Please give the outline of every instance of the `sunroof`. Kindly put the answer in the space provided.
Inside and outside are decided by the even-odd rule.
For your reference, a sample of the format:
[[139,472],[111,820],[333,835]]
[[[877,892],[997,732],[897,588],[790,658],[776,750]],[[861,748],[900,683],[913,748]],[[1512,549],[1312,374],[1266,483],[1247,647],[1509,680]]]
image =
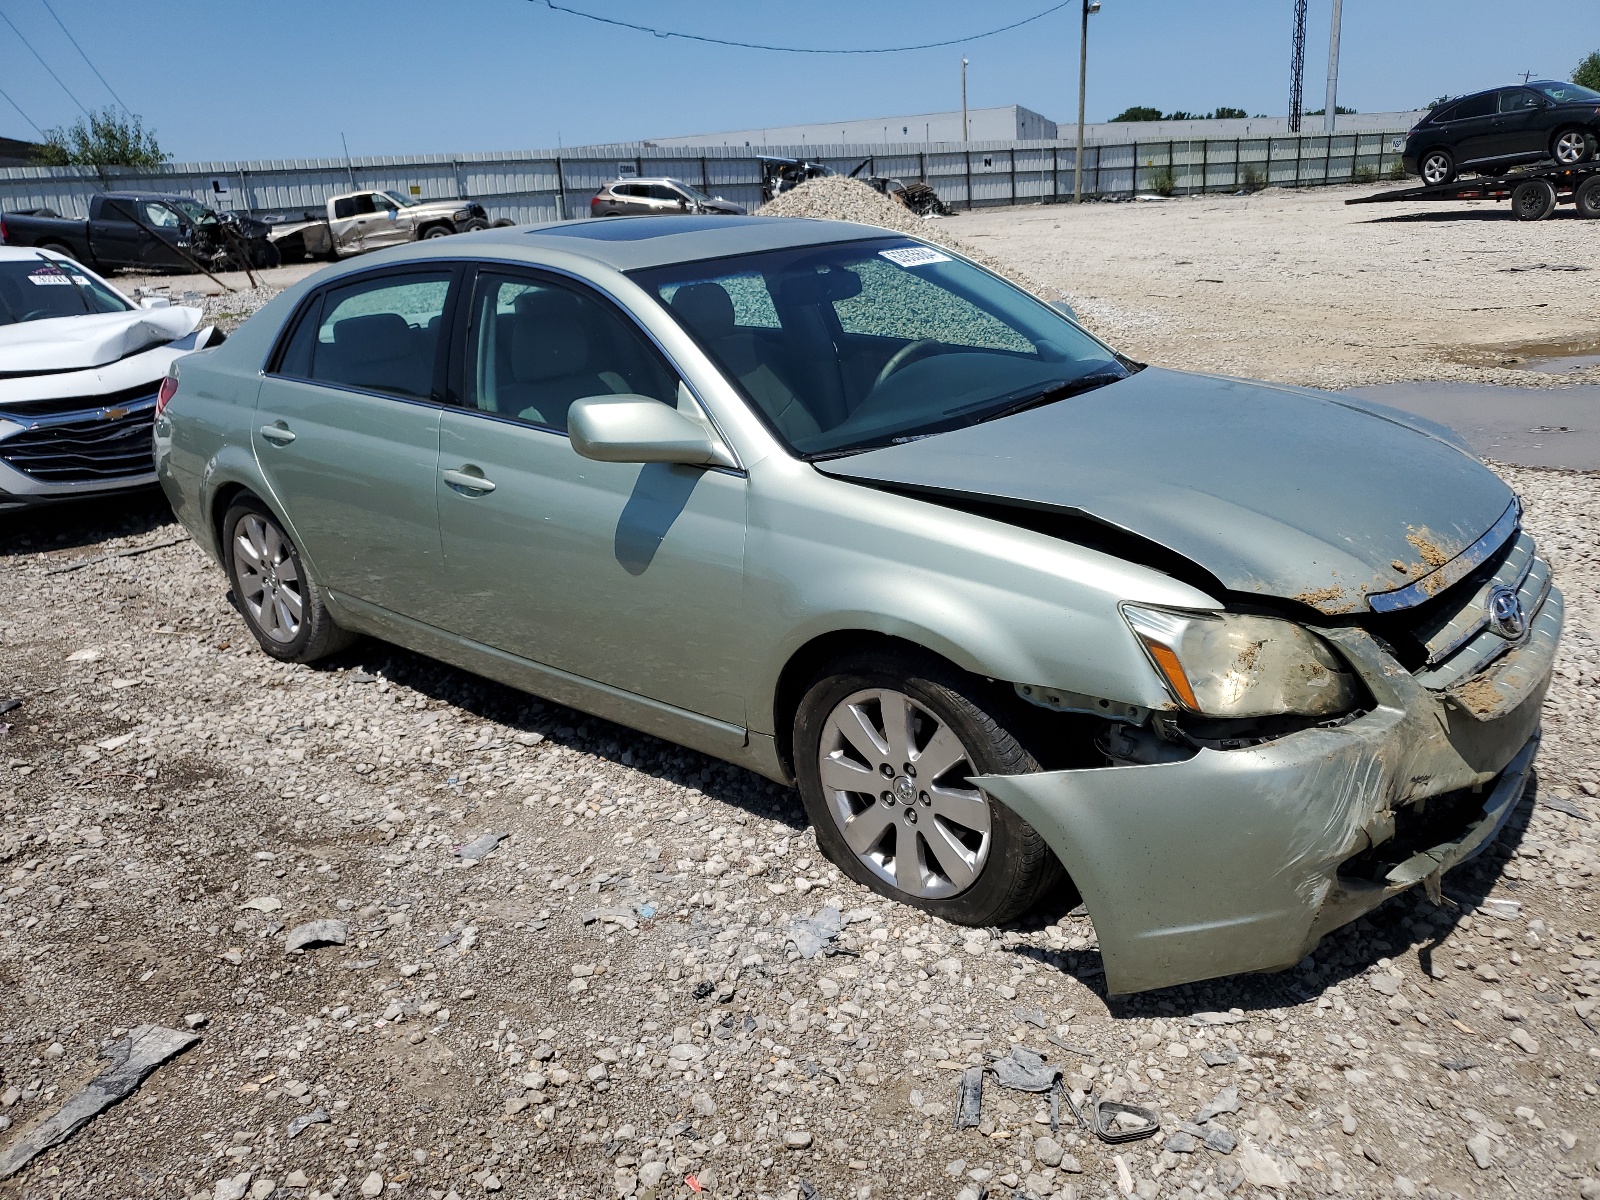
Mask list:
[[532,236],[568,236],[604,241],[633,241],[699,231],[710,228],[725,228],[741,220],[736,216],[663,216],[624,218],[587,218],[528,231]]

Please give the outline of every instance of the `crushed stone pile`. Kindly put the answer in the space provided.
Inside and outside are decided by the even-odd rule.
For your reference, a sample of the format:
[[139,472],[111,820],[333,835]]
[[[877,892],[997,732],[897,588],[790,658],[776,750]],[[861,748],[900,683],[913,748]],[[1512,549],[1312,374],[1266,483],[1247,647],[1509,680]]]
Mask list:
[[848,221],[877,226],[939,244],[979,263],[1048,301],[1062,298],[1061,290],[1043,285],[1009,263],[1000,260],[951,231],[946,220],[919,217],[861,180],[840,176],[825,176],[807,181],[762,206],[755,215]]

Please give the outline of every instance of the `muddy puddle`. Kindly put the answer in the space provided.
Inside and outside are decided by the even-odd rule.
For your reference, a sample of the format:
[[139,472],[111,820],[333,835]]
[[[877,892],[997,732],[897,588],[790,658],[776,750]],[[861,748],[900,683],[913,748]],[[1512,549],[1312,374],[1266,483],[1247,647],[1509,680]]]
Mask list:
[[1510,464],[1600,471],[1600,386],[1578,386],[1562,388],[1522,388],[1447,382],[1419,382],[1352,388],[1353,393],[1456,429],[1482,457]]

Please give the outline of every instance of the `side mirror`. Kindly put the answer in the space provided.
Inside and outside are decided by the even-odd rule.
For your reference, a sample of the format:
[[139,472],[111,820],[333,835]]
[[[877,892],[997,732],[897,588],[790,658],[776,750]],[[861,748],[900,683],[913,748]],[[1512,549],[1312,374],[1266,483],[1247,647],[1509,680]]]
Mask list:
[[596,461],[631,463],[670,463],[706,466],[735,464],[730,452],[703,425],[664,403],[638,394],[590,396],[572,402],[566,423],[573,448],[579,455]]
[[147,295],[139,298],[138,304],[141,309],[149,309],[166,308],[171,306],[170,298],[166,296],[154,295]]

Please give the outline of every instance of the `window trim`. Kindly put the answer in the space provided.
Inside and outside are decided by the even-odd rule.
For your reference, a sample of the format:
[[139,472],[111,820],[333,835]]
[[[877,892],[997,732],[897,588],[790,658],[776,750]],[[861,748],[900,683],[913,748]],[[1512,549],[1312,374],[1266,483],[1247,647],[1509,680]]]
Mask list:
[[293,315],[284,323],[260,372],[263,377],[407,403],[441,407],[448,404],[450,357],[448,344],[444,345],[445,353],[436,354],[429,397],[403,396],[388,392],[283,373],[280,369],[290,344],[306,320],[320,316],[326,297],[335,290],[392,275],[444,273],[448,285],[440,323],[441,338],[450,339],[462,291],[461,287],[467,264],[464,260],[445,260],[440,263],[414,261],[340,275],[315,289],[303,298]]

